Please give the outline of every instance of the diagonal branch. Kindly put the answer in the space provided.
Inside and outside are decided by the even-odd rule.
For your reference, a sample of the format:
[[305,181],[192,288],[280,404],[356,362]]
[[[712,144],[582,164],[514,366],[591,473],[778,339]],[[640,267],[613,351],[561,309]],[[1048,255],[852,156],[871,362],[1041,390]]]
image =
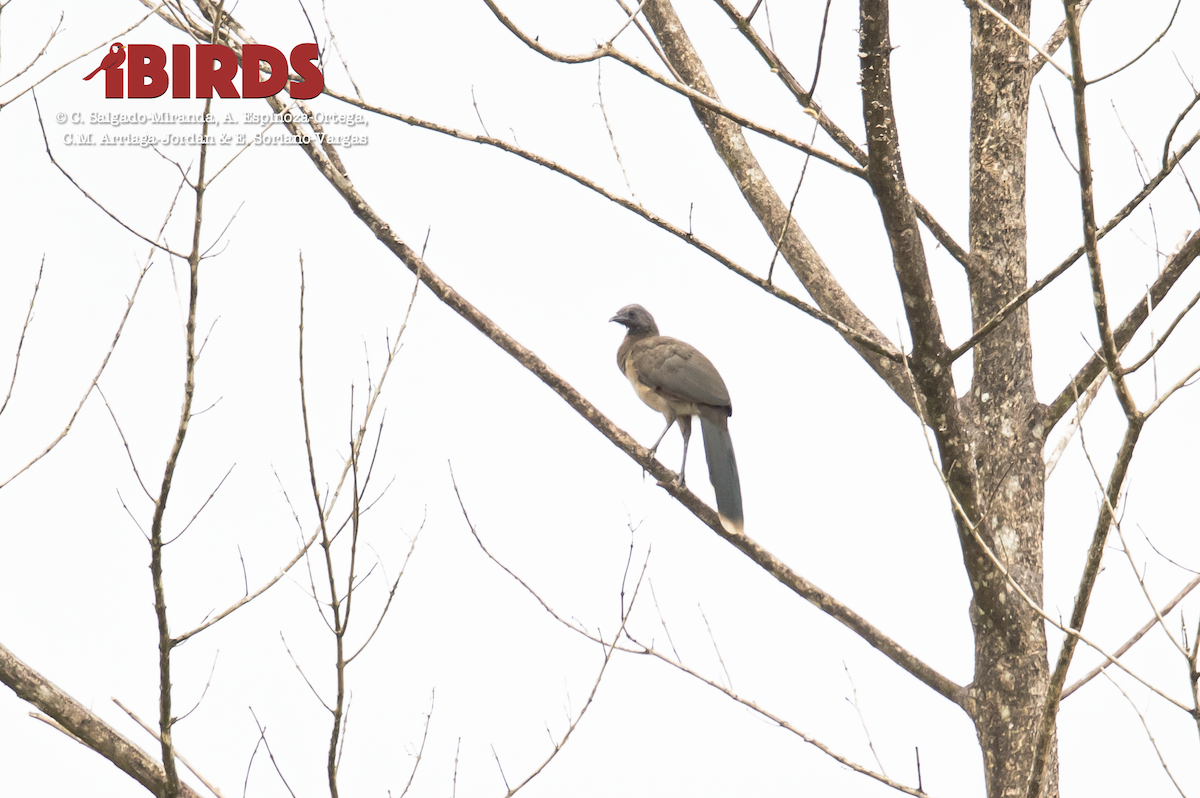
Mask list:
[[[1085,248],[1081,245],[1048,273],[1015,297],[977,330],[972,336],[950,352],[950,361],[954,361],[970,350],[1031,298],[1064,273],[1084,255]],[[1102,239],[1128,217],[1171,173],[1181,160],[1200,140],[1199,130],[1187,144],[1167,161],[1162,169],[1097,232],[1097,240]],[[1174,282],[1173,278],[1164,288],[1163,296]],[[1160,275],[1159,282],[1164,278]]]
[[[1043,50],[1049,56],[1053,56],[1066,40],[1066,21],[1064,20],[1041,48],[1038,55],[1031,60],[1031,70],[1033,74],[1037,73],[1047,64],[1047,58],[1042,55]],[[1078,14],[1081,19],[1092,0],[1083,0],[1079,4]]]
[[[716,513],[690,491],[646,449],[615,425],[575,389],[532,352],[518,342],[429,269],[428,265],[378,216],[348,179],[335,170],[327,155],[311,141],[301,145],[316,167],[381,243],[419,277],[432,293],[547,385],[603,435],[658,480],[659,485],[705,524],[787,587],[845,625],[925,684],[958,705],[962,700],[962,688],[930,667],[826,592],[793,571],[755,541],[743,534],[730,534],[722,527]],[[301,130],[293,124],[292,132],[302,140]]]
[[[705,91],[678,69],[678,63],[667,53],[669,66],[684,79],[682,83],[660,74],[608,43],[600,46],[588,53],[578,54],[561,53],[547,47],[523,31],[491,0],[484,0],[497,19],[527,46],[552,61],[567,64],[587,63],[606,57],[612,58],[628,66],[649,79],[687,98],[694,104],[699,104],[749,129],[813,156],[850,174],[862,177],[862,170],[820,150],[815,149],[801,141],[776,130],[760,124],[724,106],[719,100],[715,92]],[[655,29],[661,43],[661,33]],[[651,19],[647,7],[647,20]]]
[[[1159,610],[1128,640],[1113,652],[1112,658],[1119,658],[1130,649],[1159,623],[1160,619],[1168,614],[1188,595],[1200,584],[1200,574],[1190,582],[1173,598]],[[1070,686],[1063,690],[1060,701],[1065,699],[1094,678],[1112,664],[1112,660],[1106,660],[1079,679]]]
[[740,265],[691,232],[683,229],[637,203],[612,192],[585,176],[566,168],[554,161],[501,139],[473,134],[352,98],[326,87],[325,94],[362,110],[465,141],[482,144],[502,150],[564,176],[635,214],[697,249],[765,292],[783,301],[820,322],[831,327],[843,336],[879,356],[895,362],[900,362],[901,354],[886,340],[882,343],[855,330],[842,321],[803,301]]
[[[1200,255],[1200,230],[1191,235],[1182,247],[1167,261],[1161,273],[1151,285],[1148,291],[1113,331],[1113,340],[1118,350],[1123,349],[1147,318],[1151,307],[1157,307],[1166,295],[1196,258]],[[1047,430],[1053,427],[1067,411],[1076,398],[1106,366],[1102,353],[1094,353],[1071,381],[1047,408]]]
[[[737,121],[712,109],[710,103],[693,100],[693,109],[722,161],[726,166],[743,196],[773,243],[778,243],[781,252],[797,277],[822,310],[881,345],[888,346],[886,338],[846,293],[795,221],[789,223],[788,205],[774,188],[749,146]],[[668,0],[653,0],[645,6],[644,13],[672,67],[691,88],[688,97],[718,98],[717,92],[702,61]],[[911,391],[907,389],[903,368],[893,360],[883,358],[854,341],[848,341],[902,401],[914,408]]]
[[[758,34],[748,19],[740,14],[730,0],[715,0],[717,4],[733,21],[743,35],[759,53],[763,60],[805,110],[830,137],[862,167],[867,165],[867,154],[835,123],[829,118],[813,96],[813,89],[806,90],[792,74],[777,55]],[[926,226],[937,241],[964,267],[968,265],[969,255],[936,220],[924,206],[913,197],[913,206],[918,218]]]
[[[821,588],[805,579],[748,536],[726,532],[713,509],[707,506],[645,448],[607,418],[603,413],[545,363],[446,283],[375,212],[330,156],[337,153],[331,142],[305,133],[291,116],[284,123],[319,172],[378,240],[428,287],[435,296],[555,392],[600,433],[656,479],[660,487],[695,515],[699,520],[799,596],[844,625],[920,681],[960,707],[965,699],[964,688],[942,675]],[[278,97],[265,98],[277,114],[284,109]],[[234,31],[242,30],[234,19],[225,16],[224,21]],[[646,7],[647,15],[660,9],[653,0]],[[904,370],[899,370],[900,379],[906,379]]]
[[[166,777],[161,764],[72,697],[22,661],[0,644],[0,682],[12,689],[15,694],[52,718],[73,737],[102,756],[131,777],[155,796],[162,795],[166,785]],[[199,798],[199,794],[186,784],[179,782],[179,798]]]

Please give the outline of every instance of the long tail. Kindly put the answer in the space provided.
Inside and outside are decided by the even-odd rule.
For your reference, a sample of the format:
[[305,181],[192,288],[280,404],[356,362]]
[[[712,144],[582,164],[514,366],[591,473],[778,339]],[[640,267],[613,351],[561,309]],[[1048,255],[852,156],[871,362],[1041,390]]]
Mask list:
[[723,527],[732,534],[742,534],[744,526],[740,481],[732,441],[725,417],[715,421],[702,417],[701,421],[710,480],[714,488],[719,516]]

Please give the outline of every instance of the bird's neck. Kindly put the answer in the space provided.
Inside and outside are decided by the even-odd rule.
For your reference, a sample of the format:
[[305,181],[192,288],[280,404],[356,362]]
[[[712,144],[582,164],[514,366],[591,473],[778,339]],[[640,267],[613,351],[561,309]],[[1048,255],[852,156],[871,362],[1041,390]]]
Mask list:
[[655,332],[647,330],[638,332],[628,331],[621,343],[619,347],[617,360],[620,368],[624,371],[627,358],[635,344],[656,334]]

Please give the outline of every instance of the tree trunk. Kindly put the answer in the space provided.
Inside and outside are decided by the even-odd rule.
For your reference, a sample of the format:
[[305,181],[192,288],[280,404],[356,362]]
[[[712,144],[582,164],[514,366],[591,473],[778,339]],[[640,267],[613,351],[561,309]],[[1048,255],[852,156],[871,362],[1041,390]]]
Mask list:
[[[971,262],[968,274],[974,328],[980,327],[1026,286],[1026,151],[1031,70],[1028,45],[988,12],[977,7],[972,9],[972,84],[969,227]],[[1036,399],[1032,375],[1032,353],[1028,312],[1023,306],[975,347],[972,388],[963,402],[974,427],[978,495],[983,498],[979,533],[1029,596],[1040,605],[1043,599],[1044,408]],[[1043,622],[973,545],[964,547],[964,557],[972,583],[971,619],[976,639],[975,673],[967,708],[975,725],[983,754],[988,798],[1006,798],[1025,795],[1048,678],[1047,645]],[[1009,0],[992,4],[1022,31],[1029,32],[1030,0]],[[1052,752],[1042,795],[1057,796],[1057,756]]]

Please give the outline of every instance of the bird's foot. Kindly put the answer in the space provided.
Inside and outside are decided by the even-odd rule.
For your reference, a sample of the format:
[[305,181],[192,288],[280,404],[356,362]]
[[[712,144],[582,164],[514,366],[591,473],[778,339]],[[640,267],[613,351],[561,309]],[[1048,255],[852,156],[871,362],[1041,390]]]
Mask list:
[[674,474],[672,479],[666,480],[657,480],[657,484],[662,487],[673,487],[682,490],[686,490],[687,488],[686,482],[682,474]]

